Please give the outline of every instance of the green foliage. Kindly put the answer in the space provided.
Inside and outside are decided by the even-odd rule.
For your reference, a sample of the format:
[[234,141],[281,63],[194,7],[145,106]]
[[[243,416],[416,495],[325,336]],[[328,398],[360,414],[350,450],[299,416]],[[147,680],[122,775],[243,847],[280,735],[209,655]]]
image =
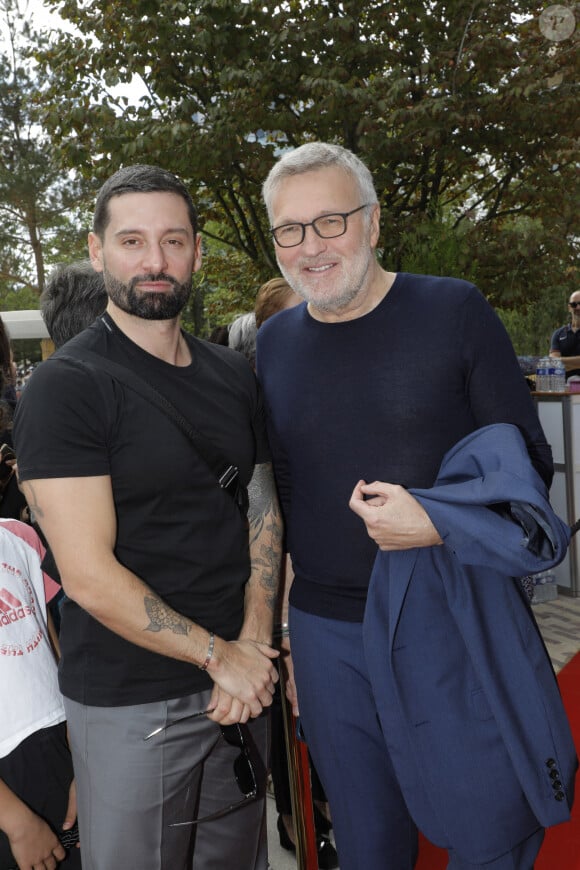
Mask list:
[[[57,7],[80,31],[76,37],[63,33],[38,56],[49,83],[42,100],[43,117],[66,162],[92,178],[102,179],[123,162],[160,161],[188,181],[206,220],[219,227],[219,238],[263,272],[275,274],[275,259],[260,198],[260,185],[280,150],[314,138],[340,142],[360,154],[374,173],[383,209],[383,263],[398,270],[410,257],[421,272],[455,262],[463,274],[478,274],[485,293],[511,307],[524,297],[540,300],[547,283],[570,290],[575,280],[568,267],[577,259],[579,240],[573,229],[579,195],[577,143],[580,132],[577,88],[578,38],[550,44],[537,27],[544,3],[514,0],[509,4],[453,0],[413,3],[352,0],[266,4],[261,0],[134,0],[130,4],[119,0],[63,0]],[[446,233],[457,236],[456,243],[437,239],[437,256],[419,243],[441,212],[447,217]],[[143,82],[143,97],[133,106],[111,89],[136,77]],[[533,222],[534,232],[522,232],[519,221]],[[426,254],[425,262],[409,253],[409,246]]]
[[559,310],[553,299],[550,304],[544,305],[538,301],[525,308],[520,309],[513,309],[495,308],[508,332],[517,355],[543,356],[548,354],[552,333],[557,325],[563,325],[566,319],[565,307],[560,300]]
[[0,311],[10,311],[34,309],[38,308],[39,302],[38,294],[35,287],[26,286],[17,288],[12,288],[8,285],[0,283]]
[[[281,150],[315,139],[340,142],[361,155],[373,173],[382,206],[381,258],[387,268],[439,273],[450,272],[476,280],[491,301],[516,323],[534,305],[557,325],[560,301],[577,286],[579,177],[578,32],[560,44],[547,40],[537,25],[544,1],[514,0],[508,4],[465,0],[427,0],[411,3],[394,0],[284,0],[276,4],[255,0],[55,0],[51,5],[78,28],[75,35],[60,30],[49,40],[30,35],[36,46],[35,101],[28,72],[17,80],[25,117],[39,121],[51,140],[32,134],[27,156],[35,202],[46,209],[38,223],[40,252],[49,259],[75,259],[86,219],[73,209],[93,200],[98,185],[120,165],[135,162],[161,163],[184,178],[199,206],[207,243],[206,262],[187,316],[200,333],[250,307],[258,285],[278,271],[260,196],[261,183]],[[22,262],[10,262],[10,245],[0,243],[0,269],[42,286]],[[56,165],[76,170],[85,182],[72,193],[54,184]],[[128,100],[126,89],[134,81],[142,83],[140,100]],[[24,164],[21,156],[13,174],[22,182]],[[15,84],[3,67],[0,82]],[[9,193],[0,183],[0,207]],[[529,328],[546,329],[536,317]]]
[[[235,249],[227,249],[210,240],[205,242],[202,268],[196,277],[198,296],[203,295],[202,301],[198,302],[203,311],[202,321],[195,324],[195,333],[208,335],[214,327],[231,323],[236,316],[253,310],[257,291],[263,282],[277,274],[266,271],[243,254]],[[188,324],[193,325],[191,316]]]
[[0,173],[0,298],[4,306],[17,308],[37,306],[39,293],[43,288],[46,263],[61,258],[65,244],[69,255],[79,246],[78,213],[77,205],[81,192],[69,173],[64,175],[54,155],[55,148],[39,125],[33,98],[39,82],[27,53],[31,40],[38,47],[39,41],[14,0],[4,0],[0,5],[0,17],[5,40],[0,46]]
[[402,271],[439,275],[454,275],[477,284],[477,261],[472,252],[469,234],[464,225],[454,229],[451,221],[438,216],[431,218],[426,216],[421,222],[417,222],[410,230],[401,236],[398,257]]

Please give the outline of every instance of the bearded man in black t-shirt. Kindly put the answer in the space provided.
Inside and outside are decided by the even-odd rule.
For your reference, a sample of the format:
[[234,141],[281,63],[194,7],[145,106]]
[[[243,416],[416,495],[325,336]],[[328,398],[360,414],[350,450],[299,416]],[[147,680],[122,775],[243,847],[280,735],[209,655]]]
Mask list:
[[[201,266],[201,247],[195,208],[184,185],[173,175],[156,167],[136,166],[120,170],[105,183],[98,196],[88,253],[95,269],[103,274],[109,299],[106,313],[36,370],[18,410],[15,429],[20,474],[27,500],[54,553],[67,597],[62,617],[60,685],[65,698],[77,784],[84,870],[138,867],[142,870],[231,867],[241,870],[267,870],[264,808],[267,711],[277,678],[271,641],[281,545],[281,522],[275,494],[260,397],[253,373],[240,353],[195,339],[181,330],[179,316],[190,295],[192,274]],[[87,352],[131,370],[162,394],[238,474],[239,491],[248,493],[247,517],[192,442],[159,407],[102,368]]]

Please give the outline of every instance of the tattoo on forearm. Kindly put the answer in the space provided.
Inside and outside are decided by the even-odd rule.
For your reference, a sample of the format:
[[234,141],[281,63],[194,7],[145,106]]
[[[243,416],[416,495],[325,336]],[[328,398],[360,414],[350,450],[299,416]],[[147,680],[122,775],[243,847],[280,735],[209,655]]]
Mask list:
[[253,572],[258,571],[260,585],[267,593],[267,605],[273,612],[277,602],[277,593],[280,573],[282,542],[282,522],[277,500],[274,480],[271,463],[256,466],[248,488],[249,502],[248,516],[250,532],[250,549]]
[[170,630],[174,634],[186,635],[190,632],[191,627],[186,619],[173,611],[160,599],[154,596],[145,596],[144,603],[148,618],[150,619],[150,623],[145,629],[146,631],[157,632],[166,629]]
[[253,475],[248,486],[248,518],[250,529],[250,545],[256,541],[264,529],[265,516],[271,511],[274,492],[274,484],[272,467],[269,463],[255,466]]

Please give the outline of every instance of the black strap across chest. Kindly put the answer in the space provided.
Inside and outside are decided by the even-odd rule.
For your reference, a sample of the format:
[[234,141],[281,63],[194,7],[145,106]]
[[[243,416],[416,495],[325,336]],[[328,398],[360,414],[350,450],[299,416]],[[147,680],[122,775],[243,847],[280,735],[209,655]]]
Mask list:
[[245,510],[247,495],[239,483],[239,471],[237,467],[226,460],[212,442],[191,425],[167,398],[133,371],[125,366],[110,360],[85,348],[75,350],[75,357],[64,354],[59,355],[59,359],[64,359],[73,363],[83,361],[90,364],[95,368],[104,371],[164,412],[193,444],[197,452],[215,476],[220,487],[229,493],[239,506]]

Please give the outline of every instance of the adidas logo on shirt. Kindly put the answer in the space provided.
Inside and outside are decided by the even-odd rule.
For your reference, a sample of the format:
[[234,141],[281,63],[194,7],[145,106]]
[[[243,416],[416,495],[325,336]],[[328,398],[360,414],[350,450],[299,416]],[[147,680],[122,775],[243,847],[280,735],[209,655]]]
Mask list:
[[34,614],[34,607],[23,603],[3,587],[0,591],[0,627],[8,625],[33,614]]

